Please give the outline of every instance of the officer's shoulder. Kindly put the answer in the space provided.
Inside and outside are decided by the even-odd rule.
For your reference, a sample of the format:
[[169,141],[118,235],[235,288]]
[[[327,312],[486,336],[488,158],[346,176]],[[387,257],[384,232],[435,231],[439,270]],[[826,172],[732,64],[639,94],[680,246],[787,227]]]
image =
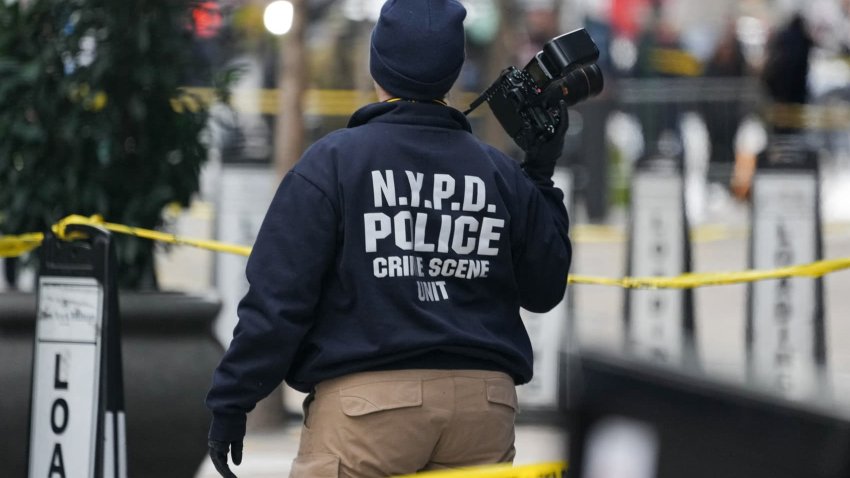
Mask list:
[[477,140],[482,149],[488,156],[493,163],[498,167],[506,168],[512,170],[519,169],[519,163],[509,155],[501,150],[481,140]]
[[353,146],[350,140],[351,135],[347,130],[342,129],[328,133],[307,147],[299,160],[293,168],[294,172],[316,184],[324,183],[329,178],[336,177],[340,158],[345,157],[346,151],[350,152]]
[[349,143],[350,139],[350,135],[345,129],[341,129],[330,132],[308,146],[305,150],[300,161],[318,161],[330,159],[338,151],[345,148]]

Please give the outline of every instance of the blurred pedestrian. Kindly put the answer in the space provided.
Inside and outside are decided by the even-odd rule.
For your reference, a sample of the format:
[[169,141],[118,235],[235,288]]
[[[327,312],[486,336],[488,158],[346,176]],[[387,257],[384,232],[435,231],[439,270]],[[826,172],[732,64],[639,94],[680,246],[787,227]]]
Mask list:
[[[731,165],[735,159],[735,142],[738,128],[743,118],[743,106],[737,97],[728,100],[718,101],[707,95],[702,110],[711,143],[711,162]],[[729,21],[711,56],[707,61],[704,71],[704,77],[725,80],[724,89],[730,91],[736,91],[742,87],[742,81],[747,73],[747,64],[743,52],[743,48],[737,36],[734,22]]]
[[[648,20],[637,42],[637,58],[634,71],[634,76],[645,80],[655,89],[662,91],[671,86],[668,80],[685,77],[691,77],[699,74],[700,65],[693,55],[686,51],[682,45],[679,33],[676,27],[665,14],[664,3],[659,0],[652,0]],[[641,125],[644,139],[644,157],[669,154],[668,150],[677,151],[679,156],[683,150],[683,143],[680,122],[684,107],[680,101],[674,98],[661,101],[642,102],[636,105],[635,112]],[[676,145],[672,148],[668,147],[672,143]]]
[[[778,134],[788,134],[798,132],[802,127],[802,107],[808,100],[809,93],[808,88],[809,60],[810,52],[814,44],[802,14],[796,13],[770,37],[766,49],[766,57],[761,74],[761,78],[772,103],[792,113],[790,121],[774,125],[774,132]],[[781,111],[774,108],[775,113]]]
[[213,415],[209,438],[211,460],[224,477],[234,476],[227,464],[228,452],[239,465],[247,413],[282,381],[307,394],[300,447],[290,475],[297,478],[390,476],[426,470],[513,461],[516,386],[532,379],[532,349],[519,313],[520,306],[535,312],[547,311],[562,300],[572,253],[562,192],[552,185],[554,166],[563,149],[567,120],[562,120],[552,140],[529,147],[522,165],[475,138],[464,115],[443,101],[464,64],[464,8],[457,0],[386,1],[371,37],[370,69],[380,102],[363,107],[351,117],[348,128],[330,134],[314,144],[284,178],[264,220],[247,267],[250,289],[240,304],[233,339],[216,372],[206,401]]

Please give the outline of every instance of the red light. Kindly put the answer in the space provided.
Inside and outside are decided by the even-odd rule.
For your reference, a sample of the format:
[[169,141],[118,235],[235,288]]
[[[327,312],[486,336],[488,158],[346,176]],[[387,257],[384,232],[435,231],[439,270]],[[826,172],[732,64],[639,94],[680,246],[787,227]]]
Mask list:
[[192,11],[192,16],[196,35],[201,38],[207,39],[215,36],[221,27],[223,18],[219,5],[213,1],[207,1],[199,3]]

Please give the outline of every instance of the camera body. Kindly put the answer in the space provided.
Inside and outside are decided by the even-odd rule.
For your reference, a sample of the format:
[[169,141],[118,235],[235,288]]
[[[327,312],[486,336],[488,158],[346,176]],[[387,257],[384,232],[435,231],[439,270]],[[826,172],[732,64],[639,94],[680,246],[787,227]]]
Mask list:
[[523,150],[551,138],[561,121],[559,104],[563,99],[569,107],[600,93],[604,85],[602,73],[596,64],[599,54],[599,50],[585,29],[579,29],[554,38],[547,43],[522,70],[512,66],[503,70],[499,77],[470,107],[470,111],[485,101],[505,130]]

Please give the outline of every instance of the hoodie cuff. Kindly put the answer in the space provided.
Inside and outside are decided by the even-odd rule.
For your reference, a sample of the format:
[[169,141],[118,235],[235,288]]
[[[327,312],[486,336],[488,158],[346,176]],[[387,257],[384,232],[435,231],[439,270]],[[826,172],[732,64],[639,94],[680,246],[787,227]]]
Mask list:
[[230,414],[232,413],[215,413],[214,411],[209,433],[209,440],[228,442],[241,441],[245,435],[246,427],[246,414],[242,413]]
[[532,164],[522,163],[521,168],[536,186],[546,188],[554,187],[554,183],[552,179],[554,172],[554,162],[551,168],[545,167],[540,167]]

